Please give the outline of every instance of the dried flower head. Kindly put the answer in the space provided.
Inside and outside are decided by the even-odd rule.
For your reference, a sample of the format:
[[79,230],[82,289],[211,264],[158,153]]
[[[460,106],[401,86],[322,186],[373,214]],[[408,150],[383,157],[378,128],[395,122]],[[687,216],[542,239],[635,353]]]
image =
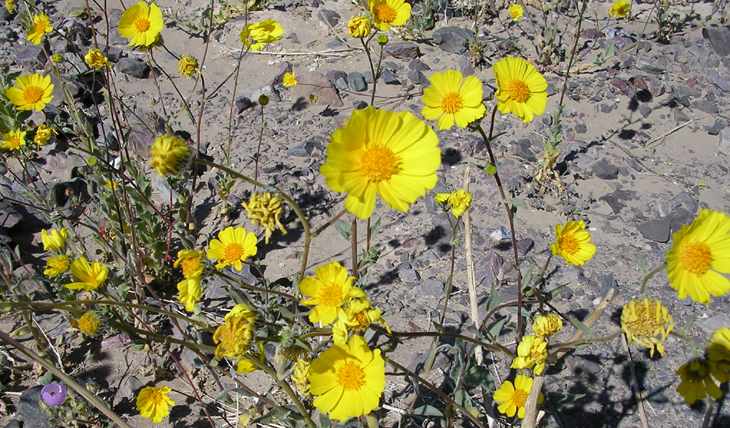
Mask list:
[[644,298],[631,301],[623,307],[621,318],[622,330],[626,333],[629,343],[634,341],[641,345],[650,349],[650,354],[653,358],[655,348],[662,356],[664,351],[663,343],[667,336],[672,330],[674,325],[673,318],[668,312],[667,308],[659,300]]
[[43,146],[47,144],[52,136],[58,134],[56,130],[47,126],[43,124],[36,129],[35,134],[33,138],[33,142],[39,146]]
[[238,304],[226,315],[224,324],[218,327],[214,334],[213,339],[217,346],[215,353],[216,358],[230,357],[231,358],[238,358],[244,355],[248,349],[253,338],[256,316],[246,304]]
[[80,331],[84,334],[88,336],[94,336],[97,334],[98,330],[102,323],[101,319],[95,312],[91,311],[86,311],[78,320],[78,327]]
[[184,76],[189,79],[192,75],[196,75],[200,73],[199,67],[197,59],[191,56],[186,55],[182,55],[179,61],[178,66],[178,70],[180,75]]
[[109,61],[107,57],[103,55],[99,49],[89,47],[88,53],[84,57],[86,63],[91,67],[100,69],[105,66],[110,67]]
[[179,292],[178,301],[184,304],[186,312],[194,312],[195,308],[195,304],[201,300],[202,293],[201,282],[201,276],[191,276],[181,281],[176,285]]
[[309,374],[310,362],[306,360],[300,359],[295,363],[293,371],[290,378],[300,392],[305,395],[309,395],[309,389],[310,387],[308,378]]
[[369,17],[365,16],[352,17],[348,22],[348,31],[351,36],[355,38],[365,38],[371,33],[372,29],[372,25]]
[[558,333],[561,329],[563,324],[561,319],[556,313],[549,313],[543,314],[536,316],[532,326],[533,330],[537,336],[551,336]]
[[346,304],[346,309],[340,308],[338,312],[338,317],[333,326],[333,339],[336,344],[344,344],[348,341],[349,332],[362,333],[373,323],[377,322],[385,326],[389,333],[391,330],[387,323],[382,317],[382,310],[378,308],[373,308],[371,303],[367,298],[363,290],[357,287],[352,287],[351,298]]
[[151,148],[150,153],[150,163],[156,170],[160,177],[167,175],[177,175],[187,166],[192,156],[192,150],[186,141],[179,137],[172,135],[164,135],[157,138]]
[[683,396],[687,404],[692,405],[698,400],[705,399],[708,395],[715,399],[719,399],[723,394],[719,387],[715,382],[712,376],[716,370],[714,363],[705,360],[701,358],[694,358],[687,363],[683,365],[677,370],[676,374],[680,376],[681,381],[676,390],[679,394]]
[[257,192],[252,194],[248,203],[242,201],[242,207],[246,210],[247,216],[253,223],[265,229],[265,242],[267,245],[274,230],[278,228],[284,235],[288,234],[286,230],[279,219],[283,211],[283,207],[282,202],[278,194],[273,194],[269,192],[261,193]]

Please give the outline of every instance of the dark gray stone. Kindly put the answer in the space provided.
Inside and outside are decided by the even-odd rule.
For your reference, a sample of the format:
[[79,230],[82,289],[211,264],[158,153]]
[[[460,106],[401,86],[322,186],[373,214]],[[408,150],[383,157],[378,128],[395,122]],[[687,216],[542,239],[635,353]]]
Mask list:
[[517,250],[520,256],[523,257],[534,247],[534,242],[532,239],[528,238],[525,238],[518,240],[516,244]]
[[316,144],[316,140],[306,140],[306,141],[288,148],[287,150],[287,154],[297,157],[306,157],[310,156]]
[[676,122],[682,123],[687,122],[690,120],[689,116],[680,109],[679,108],[675,108],[674,110],[673,108],[673,117]]
[[585,124],[583,123],[577,123],[574,127],[575,132],[578,134],[584,134],[587,132],[587,128]]
[[420,56],[420,50],[418,46],[415,42],[400,42],[386,45],[385,51],[390,55],[398,59],[414,59]]
[[639,111],[641,115],[645,118],[649,117],[652,111],[651,107],[645,104],[643,104],[639,106]]
[[636,191],[630,191],[619,189],[618,190],[600,197],[599,200],[604,201],[612,208],[614,214],[619,214],[622,208],[627,206],[622,202],[632,200],[636,197]]
[[331,28],[335,28],[339,23],[341,16],[336,12],[331,10],[325,9],[319,10],[318,16],[322,22],[323,22]]
[[0,200],[0,227],[7,229],[13,228],[23,220],[23,215],[19,212],[13,204],[6,200]]
[[661,74],[665,72],[665,68],[660,65],[646,60],[641,59],[636,62],[636,68],[641,71],[654,74]]
[[601,159],[592,166],[592,170],[597,177],[606,180],[615,180],[618,176],[619,170],[616,166],[609,163],[605,160]]
[[709,114],[714,115],[718,113],[718,106],[713,103],[704,99],[697,99],[691,101],[691,105],[693,109],[696,109]]
[[483,95],[483,101],[490,101],[495,98],[494,97],[495,93],[495,89],[491,86],[486,83],[482,85]]
[[683,208],[675,208],[670,214],[665,217],[670,223],[670,232],[675,233],[681,229],[683,225],[690,224],[694,219],[694,214]]
[[697,321],[697,325],[709,336],[717,329],[730,326],[730,315],[723,313],[712,316],[708,318],[701,319]]
[[144,79],[148,78],[150,73],[151,69],[148,63],[140,59],[134,58],[122,58],[116,65],[116,71],[127,75],[135,78]]
[[408,269],[401,270],[398,274],[400,281],[405,282],[415,282],[419,280],[420,280],[420,276],[418,272],[412,268]]
[[427,71],[432,69],[425,63],[418,59],[414,59],[409,62],[409,70],[416,71]]
[[387,85],[400,85],[401,83],[399,79],[389,70],[385,69],[383,72],[382,76],[383,82]]
[[372,74],[372,72],[368,71],[364,71],[362,74],[366,82],[366,83],[371,84],[374,82]]
[[420,71],[410,71],[408,74],[408,78],[414,83],[412,84],[423,85],[428,85],[429,81],[427,77]]
[[723,129],[720,133],[718,148],[718,152],[730,157],[730,129]]
[[662,219],[657,219],[651,220],[642,224],[638,225],[638,229],[644,238],[656,242],[666,243],[669,239],[670,231],[670,225],[666,218]]
[[281,97],[279,93],[274,86],[268,85],[262,87],[250,95],[250,100],[257,102],[262,95],[268,97],[270,103],[277,102],[281,101]]
[[431,301],[440,299],[444,294],[444,282],[440,280],[436,279],[428,279],[419,283],[413,287],[413,292],[417,298],[423,301]]
[[714,74],[710,79],[709,81],[725,92],[730,92],[730,83],[726,80],[721,77],[717,74]]
[[234,102],[234,105],[238,114],[240,114],[244,111],[248,109],[252,104],[252,101],[248,98],[244,96],[238,96]]
[[706,129],[709,135],[718,135],[724,128],[725,130],[726,125],[725,121],[718,119],[717,119],[714,124],[710,127],[706,127]]
[[112,63],[117,63],[121,58],[124,52],[121,47],[111,46],[107,46],[102,49],[100,49],[102,53],[104,53],[108,60]]
[[527,161],[532,162],[536,162],[537,158],[534,153],[532,149],[530,141],[527,139],[521,139],[517,144],[515,150],[516,154]]
[[718,55],[724,57],[730,55],[730,29],[726,27],[716,27],[714,28],[707,28],[703,30],[703,36],[708,39],[713,48]]
[[347,83],[350,89],[357,92],[361,92],[366,91],[368,86],[363,75],[356,71],[347,74]]
[[493,284],[497,284],[502,275],[502,266],[504,262],[501,256],[494,251],[490,251],[481,259],[477,265],[478,266],[474,273],[476,285],[490,289]]
[[31,68],[35,69],[40,68],[46,63],[46,58],[41,48],[41,45],[31,45],[33,44],[22,45],[16,44],[14,48],[16,62],[25,68]]
[[366,101],[362,100],[357,100],[353,102],[353,107],[355,110],[359,110],[364,109],[368,107],[368,103]]
[[[4,427],[7,428],[21,428],[20,422],[16,420],[12,420]],[[2,20],[2,17],[0,17],[0,20]]]
[[469,42],[474,39],[474,33],[467,29],[460,27],[443,27],[433,32],[432,38],[434,43],[438,45],[440,49],[447,52],[459,54],[463,54],[467,51]]
[[695,196],[692,193],[685,191],[678,193],[672,200],[671,203],[673,209],[682,208],[693,215],[696,213],[699,205],[699,203]]
[[42,386],[35,386],[26,390],[21,394],[17,408],[17,411],[24,423],[24,426],[36,428],[51,428],[54,426],[51,421],[49,413],[41,407],[41,394]]
[[475,73],[474,67],[470,58],[464,56],[460,56],[458,61],[458,65],[462,75],[466,77],[474,75]]

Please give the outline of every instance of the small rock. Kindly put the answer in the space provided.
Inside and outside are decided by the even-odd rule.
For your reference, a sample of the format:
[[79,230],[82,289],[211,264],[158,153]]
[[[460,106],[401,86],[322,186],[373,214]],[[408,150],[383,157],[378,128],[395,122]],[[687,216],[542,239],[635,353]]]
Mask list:
[[730,157],[730,129],[723,129],[720,133],[718,148],[718,152]]
[[574,127],[575,132],[578,134],[584,134],[587,132],[587,128],[585,124],[583,123],[577,123]]
[[691,105],[693,109],[699,110],[708,114],[714,115],[718,113],[718,108],[715,104],[704,99],[697,99],[691,101]]
[[645,118],[649,117],[652,111],[651,107],[645,104],[643,104],[639,106],[639,111],[641,115]]
[[709,28],[703,29],[703,36],[708,39],[709,39],[710,43],[717,54],[722,57],[728,56],[730,53],[730,29],[726,27],[716,27],[714,28]]
[[383,72],[382,76],[383,82],[387,85],[400,85],[401,83],[399,79],[389,70],[385,69]]
[[275,87],[270,85],[262,87],[253,93],[250,98],[253,101],[258,101],[261,95],[265,95],[264,96],[268,97],[270,103],[273,102],[277,102],[281,101],[281,97]]
[[592,170],[597,177],[606,180],[615,180],[618,176],[619,170],[616,166],[609,163],[605,160],[601,159],[592,166]]
[[353,103],[353,107],[355,110],[359,110],[364,109],[368,107],[368,103],[366,101],[362,100],[355,100]]
[[718,119],[717,119],[714,124],[710,127],[706,127],[706,129],[709,135],[718,135],[726,126],[726,125],[725,121]]
[[676,122],[682,123],[687,122],[690,120],[689,116],[680,109],[679,108],[675,108],[674,110],[673,108],[673,117]]
[[136,58],[122,58],[116,65],[116,71],[128,75],[132,77],[141,79],[145,79],[149,76],[151,69],[148,63],[140,59]]
[[343,71],[337,70],[331,70],[327,72],[326,76],[330,81],[333,85],[337,85],[337,82],[341,79],[345,82],[347,78],[347,74]]
[[339,23],[341,16],[336,12],[331,10],[325,9],[319,10],[318,16],[322,22],[323,22],[331,28],[335,28]]
[[417,271],[411,268],[407,269],[401,270],[398,274],[400,281],[405,282],[415,282],[419,280],[420,280],[420,276]]
[[415,42],[400,42],[386,45],[385,51],[390,55],[398,59],[414,59],[420,56],[420,50],[418,46]]
[[122,393],[123,398],[131,399],[135,398],[139,392],[144,386],[138,378],[134,376],[130,376],[126,381],[123,388]]
[[436,300],[444,296],[444,282],[437,279],[428,279],[421,282],[414,286],[412,290],[415,295],[419,299],[423,301],[431,301]]
[[474,67],[471,60],[465,56],[461,56],[458,61],[458,65],[461,72],[464,77],[471,76],[475,74]]
[[492,240],[499,242],[511,240],[511,234],[509,230],[502,226],[501,226],[496,229],[489,235]]
[[46,62],[46,58],[41,48],[41,44],[37,45],[27,44],[29,45],[15,45],[15,59],[18,64],[26,68],[36,69],[41,68]]
[[347,82],[350,89],[357,92],[361,92],[366,91],[368,86],[362,74],[356,71],[347,74]]
[[532,162],[536,162],[537,158],[534,153],[532,149],[530,141],[527,139],[521,139],[517,144],[515,150],[516,154],[527,161]]
[[51,424],[50,414],[42,408],[40,403],[41,399],[40,393],[43,387],[41,386],[34,386],[24,391],[21,395],[17,407],[17,411],[24,423],[24,426],[36,428],[51,428],[55,425]]
[[611,208],[614,214],[618,214],[622,211],[620,210],[625,207],[624,201],[630,201],[636,199],[636,192],[628,190],[618,189],[618,190],[600,197],[599,200],[606,202]]
[[641,59],[636,62],[636,67],[638,70],[654,74],[661,74],[665,72],[664,67],[652,62]]
[[409,70],[416,71],[427,71],[432,69],[425,63],[418,59],[414,59],[409,62]]
[[485,287],[490,290],[492,283],[496,285],[502,276],[502,266],[504,262],[501,256],[494,251],[490,251],[481,259],[477,265],[479,267],[474,271],[476,285]]
[[427,86],[429,84],[429,80],[428,79],[422,72],[418,71],[411,71],[408,73],[408,77],[413,83],[414,84]]
[[467,51],[469,42],[474,39],[474,34],[472,31],[459,27],[443,27],[433,32],[432,39],[434,43],[438,45],[440,49],[447,52],[459,54],[463,54]]
[[234,102],[235,107],[238,115],[239,114],[240,114],[247,109],[252,105],[252,101],[248,98],[244,96],[238,96]]
[[730,326],[730,315],[725,313],[721,313],[710,317],[698,320],[696,324],[709,336],[717,329]]
[[710,83],[712,83],[725,92],[730,92],[730,83],[722,78],[717,74],[714,74],[710,79]]
[[656,242],[664,243],[668,242],[670,234],[670,224],[666,217],[663,219],[657,219],[651,220],[642,224],[638,225],[638,229],[644,238]]
[[519,255],[523,257],[534,247],[534,242],[532,239],[528,238],[523,238],[523,239],[518,240],[516,245]]
[[297,157],[306,157],[310,156],[316,144],[316,140],[307,140],[303,142],[288,148],[287,150],[287,154]]

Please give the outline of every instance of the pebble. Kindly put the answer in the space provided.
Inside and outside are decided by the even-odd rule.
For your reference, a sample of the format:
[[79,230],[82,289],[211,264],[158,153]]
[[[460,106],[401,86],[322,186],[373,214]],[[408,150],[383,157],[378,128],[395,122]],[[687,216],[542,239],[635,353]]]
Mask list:
[[719,56],[724,57],[728,56],[730,53],[730,29],[726,27],[713,27],[711,28],[705,28],[702,33],[705,38],[709,39],[710,43],[714,50]]
[[136,58],[122,58],[116,65],[116,71],[132,77],[140,79],[144,79],[148,78],[150,73],[151,69],[148,63],[140,59]]
[[409,59],[414,59],[420,56],[420,50],[418,46],[415,42],[400,42],[386,45],[385,51],[390,55],[395,58],[404,60]]
[[252,105],[252,101],[247,97],[243,96],[240,96],[235,99],[234,103],[235,109],[236,107],[237,114],[241,114],[242,112],[246,110]]
[[636,62],[636,67],[638,70],[643,71],[654,74],[661,74],[665,72],[665,68],[655,63],[645,60],[641,59]]
[[616,166],[609,163],[605,160],[601,159],[592,166],[592,170],[597,177],[606,180],[615,180],[618,176],[619,170]]
[[52,428],[53,426],[50,418],[50,414],[43,409],[40,404],[41,398],[40,394],[43,386],[38,385],[25,390],[21,395],[17,407],[17,411],[24,423],[24,426],[36,428]]
[[349,88],[354,91],[358,92],[362,92],[367,90],[368,86],[363,75],[360,72],[354,71],[347,75],[347,83]]
[[730,129],[725,129],[721,130],[720,135],[718,147],[718,152],[727,156],[730,156]]
[[707,318],[700,319],[695,324],[700,327],[709,336],[717,329],[730,326],[730,315],[725,313],[721,313]]
[[382,76],[383,82],[387,85],[401,85],[401,81],[396,77],[394,73],[387,69],[386,68],[383,72]]
[[708,114],[714,115],[718,113],[718,107],[713,103],[704,99],[697,99],[691,101],[691,105],[693,109],[699,110]]
[[287,154],[292,156],[299,157],[307,157],[311,155],[314,148],[316,144],[316,140],[306,140],[302,142],[287,149]]
[[341,16],[337,12],[327,9],[323,9],[319,11],[318,16],[320,20],[331,28],[335,28],[339,23]]
[[437,279],[427,279],[420,282],[414,286],[412,290],[416,297],[418,299],[422,301],[427,302],[439,299],[444,296],[444,282]]
[[468,48],[468,44],[474,37],[474,33],[467,29],[460,27],[443,27],[433,32],[432,37],[433,42],[442,50],[446,52],[455,53],[460,55],[466,52]]

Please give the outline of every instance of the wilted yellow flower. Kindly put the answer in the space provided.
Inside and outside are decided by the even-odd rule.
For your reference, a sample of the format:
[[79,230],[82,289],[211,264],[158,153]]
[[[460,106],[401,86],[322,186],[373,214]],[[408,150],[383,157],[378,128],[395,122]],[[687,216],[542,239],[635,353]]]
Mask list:
[[142,417],[150,419],[154,423],[160,423],[164,417],[168,416],[170,412],[169,406],[175,406],[174,401],[167,396],[171,391],[170,387],[164,386],[159,388],[153,387],[144,387],[139,393],[136,400],[136,408]]
[[370,0],[369,7],[374,23],[375,27],[382,31],[386,31],[390,30],[390,26],[400,26],[404,25],[411,15],[411,6],[403,0]]
[[69,255],[59,255],[61,256],[53,257],[49,258],[46,262],[47,269],[44,270],[44,275],[50,277],[56,276],[61,274],[67,271],[70,266],[69,260]]
[[681,382],[675,390],[685,398],[686,403],[690,405],[694,404],[698,400],[705,399],[708,395],[715,399],[719,399],[723,394],[718,385],[716,384],[711,375],[715,370],[714,363],[706,361],[700,358],[696,358],[683,365],[677,370],[676,374],[680,376]]
[[313,360],[309,368],[310,393],[317,397],[312,404],[323,413],[329,413],[330,419],[344,421],[351,417],[358,417],[368,414],[379,405],[380,399],[385,386],[385,364],[379,349],[370,350],[364,338],[360,336],[354,336],[347,345],[335,345],[321,353],[319,357]]
[[178,66],[179,73],[189,79],[192,75],[201,73],[200,72],[197,60],[193,56],[183,55],[179,61]]
[[89,47],[88,53],[87,53],[84,58],[86,62],[89,66],[93,68],[97,68],[102,69],[104,66],[109,67],[111,66],[107,57],[103,55],[99,49]]
[[265,360],[264,348],[262,342],[257,344],[258,349],[258,353],[253,353],[249,351],[246,355],[240,357],[236,365],[237,369],[237,373],[241,374],[250,373],[258,369],[258,365],[254,364],[250,357],[256,358],[263,363]]
[[730,218],[722,212],[702,210],[691,225],[685,225],[673,235],[673,246],[667,254],[668,276],[671,286],[678,291],[679,298],[683,299],[689,296],[692,300],[709,305],[711,295],[717,297],[730,291],[730,281],[722,275],[730,272]]
[[220,359],[224,357],[239,358],[245,354],[253,338],[253,330],[256,317],[247,305],[243,304],[238,304],[226,315],[224,324],[218,327],[214,334],[213,339],[217,346],[215,353],[216,358]]
[[5,5],[6,9],[9,14],[13,14],[15,12],[16,4],[16,0],[5,0]]
[[541,336],[528,335],[523,337],[517,349],[518,356],[512,361],[511,368],[523,369],[524,368],[533,368],[533,372],[537,375],[543,374],[547,357],[547,341]]
[[623,307],[621,318],[622,330],[626,333],[629,344],[634,341],[641,345],[650,349],[650,355],[653,357],[655,347],[663,356],[664,348],[663,343],[667,336],[672,330],[674,325],[673,318],[668,312],[667,308],[659,300],[644,298],[631,301]]
[[57,135],[57,130],[50,128],[43,124],[41,124],[36,130],[35,134],[33,138],[33,142],[39,146],[44,146],[49,142],[52,135]]
[[229,227],[218,233],[218,239],[213,239],[209,244],[209,248],[206,253],[207,258],[212,260],[217,259],[216,269],[221,269],[227,266],[233,266],[236,270],[241,271],[243,267],[242,263],[248,258],[257,255],[257,237],[251,232],[247,233],[245,229],[241,227]]
[[726,362],[730,363],[730,328],[719,328],[714,331],[708,346],[707,350],[708,360],[715,362]]
[[532,326],[535,335],[540,336],[551,336],[560,332],[563,324],[561,319],[556,313],[549,313],[543,314],[536,316]]
[[257,192],[252,194],[248,203],[242,202],[243,209],[245,208],[248,218],[255,224],[265,228],[265,242],[267,245],[274,230],[277,228],[285,235],[288,233],[279,220],[279,218],[283,212],[282,202],[278,194],[273,194],[269,192],[261,193]]
[[50,229],[49,231],[41,230],[41,239],[44,246],[44,251],[54,251],[58,252],[65,246],[65,242],[69,235],[68,231],[64,227],[60,230]]
[[3,140],[0,146],[2,149],[11,150],[19,150],[21,146],[25,146],[26,144],[25,138],[26,132],[19,129],[16,129],[5,133],[2,136]]
[[449,196],[448,202],[452,209],[452,213],[457,219],[470,207],[473,196],[469,193],[462,189],[460,189]]
[[369,17],[365,16],[357,16],[359,17],[354,17],[348,21],[348,28],[349,34],[355,38],[362,38],[366,37],[371,33],[372,27]]
[[110,180],[106,180],[105,187],[115,192],[118,186],[118,184],[117,183]]
[[191,276],[181,281],[176,285],[179,292],[178,301],[184,304],[186,312],[194,312],[196,303],[200,301],[202,292],[201,287],[201,276]]
[[578,222],[571,220],[564,225],[555,225],[556,241],[550,245],[553,255],[560,255],[567,263],[577,266],[581,266],[587,261],[591,259],[595,253],[596,249],[595,245],[590,242],[591,238],[589,233],[585,230],[585,224],[582,220]]
[[298,390],[303,394],[308,395],[310,386],[308,379],[309,374],[310,362],[302,359],[300,359],[295,363],[293,371],[290,377],[292,382],[294,382]]
[[11,103],[15,105],[17,110],[21,111],[34,109],[36,111],[42,111],[45,107],[54,98],[52,93],[54,86],[51,82],[50,76],[43,76],[36,73],[31,75],[18,77],[15,82],[18,87],[12,87],[6,90],[5,95]]
[[40,13],[32,17],[33,24],[30,30],[28,31],[27,38],[31,43],[36,45],[41,43],[43,35],[53,30],[53,26],[50,25],[50,20],[48,16],[44,13]]
[[201,262],[203,254],[202,252],[194,250],[185,249],[179,251],[178,254],[177,259],[174,264],[174,268],[181,267],[183,275],[186,278],[202,275],[203,269]]
[[508,10],[509,14],[513,17],[513,21],[518,21],[523,15],[524,11],[522,6],[518,4],[513,4],[515,5],[510,6]]
[[326,265],[318,267],[315,272],[316,277],[307,277],[299,283],[299,288],[302,294],[312,297],[301,300],[302,305],[315,306],[309,316],[309,320],[313,323],[321,322],[324,325],[329,325],[337,318],[340,308],[352,297],[354,277],[349,277],[346,269],[340,265],[336,260]]
[[91,311],[86,311],[78,320],[78,327],[80,331],[84,334],[88,336],[93,336],[97,333],[100,326],[102,322],[99,316],[95,312]]
[[123,14],[119,22],[119,34],[123,37],[130,39],[129,46],[143,46],[147,47],[153,44],[157,39],[164,26],[164,22],[162,17],[162,13],[158,6],[154,3],[150,3],[149,6],[144,1],[140,1],[135,5],[127,9]]
[[440,205],[444,205],[444,206],[448,204],[448,200],[451,194],[449,193],[438,193],[434,196],[434,200]]
[[547,102],[547,83],[544,77],[529,63],[521,58],[508,57],[495,63],[493,68],[497,83],[498,89],[495,95],[498,101],[497,109],[504,114],[513,113],[526,123],[530,122],[534,119],[534,115],[540,115],[544,112]]
[[341,129],[336,129],[330,137],[331,141],[327,148],[327,163],[319,169],[325,177],[327,185],[335,192],[347,192],[345,207],[359,218],[364,219],[371,217],[375,207],[376,195],[380,196],[390,208],[405,212],[426,190],[434,187],[437,181],[436,172],[441,159],[437,136],[433,130],[408,111],[398,113],[370,108],[354,111],[347,126]]
[[284,77],[283,78],[283,86],[288,87],[293,87],[297,85],[298,83],[296,79],[296,72],[292,70],[292,73],[285,73]]
[[627,17],[629,14],[631,6],[630,2],[623,0],[616,0],[612,5],[609,11],[610,16],[617,19]]
[[246,48],[252,51],[259,51],[263,49],[263,45],[274,42],[279,40],[284,33],[284,31],[280,23],[270,19],[265,21],[245,26],[240,35],[241,41],[245,44]]
[[160,177],[179,174],[188,164],[192,156],[192,150],[186,141],[179,137],[172,135],[164,135],[157,138],[151,148],[150,152],[151,164],[156,170]]
[[335,344],[343,344],[347,342],[350,331],[360,333],[364,332],[372,323],[376,322],[384,325],[389,333],[391,332],[390,328],[387,323],[382,317],[382,311],[378,308],[372,308],[372,304],[367,298],[364,292],[359,287],[354,287],[350,295],[353,296],[346,304],[346,309],[340,308],[338,311],[338,317],[332,328],[333,339]]
[[[529,395],[533,382],[532,378],[522,375],[517,375],[514,384],[510,381],[506,380],[494,394],[494,402],[501,403],[498,407],[499,412],[513,418],[516,413],[519,418],[524,418],[525,410],[525,404]],[[538,404],[542,404],[544,397],[542,391],[538,398]]]
[[426,120],[438,120],[437,125],[440,130],[450,129],[455,124],[460,127],[465,128],[470,123],[484,116],[485,110],[482,100],[483,96],[482,83],[474,76],[464,77],[461,72],[454,70],[448,70],[443,73],[435,73],[429,78],[431,86],[424,89],[422,100],[425,105],[420,111]]
[[75,260],[71,265],[70,269],[74,277],[81,281],[65,284],[65,288],[73,289],[96,290],[106,279],[110,270],[105,265],[95,261],[90,265],[86,259],[82,257]]

